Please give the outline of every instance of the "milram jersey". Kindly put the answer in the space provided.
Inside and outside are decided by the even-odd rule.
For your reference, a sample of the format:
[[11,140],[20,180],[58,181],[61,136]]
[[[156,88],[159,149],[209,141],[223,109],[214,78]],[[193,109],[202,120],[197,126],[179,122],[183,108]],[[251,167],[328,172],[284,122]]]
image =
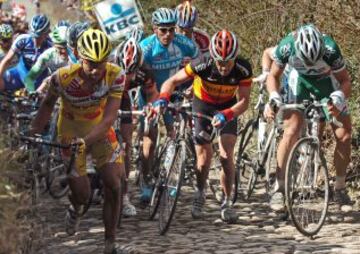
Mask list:
[[50,74],[54,72],[58,69],[62,67],[66,66],[71,63],[70,59],[66,56],[65,58],[60,55],[55,47],[53,47],[48,49],[40,55],[36,62],[32,67],[24,81],[26,87],[32,91],[34,88],[34,83],[36,79],[43,71],[47,69],[50,70]]
[[331,37],[327,35],[322,35],[325,43],[325,52],[323,57],[319,60],[318,60],[314,66],[308,66],[304,65],[303,61],[296,56],[295,51],[295,32],[291,33],[281,40],[274,51],[273,56],[272,56],[275,61],[281,68],[285,68],[286,64],[290,68],[297,70],[300,75],[311,76],[319,77],[328,75],[332,72],[339,72],[345,68],[345,63],[343,57],[339,48],[335,41]]
[[180,68],[181,63],[185,57],[189,57],[192,59],[198,57],[199,51],[197,47],[192,40],[184,36],[179,34],[175,34],[172,42],[167,46],[163,46],[155,34],[154,34],[141,41],[140,45],[143,51],[144,57],[144,61],[150,68],[153,72],[157,86],[159,90],[164,82],[170,77],[176,73]]
[[102,119],[107,100],[110,96],[121,100],[125,84],[125,75],[121,68],[111,63],[106,63],[106,72],[102,80],[94,87],[94,91],[90,92],[84,88],[84,81],[79,74],[81,68],[81,64],[75,64],[65,67],[59,69],[51,76],[49,92],[57,96],[61,96],[61,111],[60,116],[75,121],[86,122],[87,125],[99,123]]
[[36,61],[39,56],[47,49],[53,46],[51,41],[48,37],[38,48],[35,44],[35,38],[30,34],[22,34],[17,37],[10,48],[17,54],[19,58],[22,58],[24,64],[27,70],[30,70],[32,66]]
[[246,87],[251,85],[252,81],[252,69],[250,63],[246,60],[237,56],[234,67],[227,76],[222,76],[219,72],[215,64],[214,60],[210,58],[197,64],[195,63],[189,63],[185,68],[187,75],[194,78],[193,85],[194,94],[198,99],[211,104],[217,104],[217,105],[225,103],[235,98],[237,89],[240,87]]

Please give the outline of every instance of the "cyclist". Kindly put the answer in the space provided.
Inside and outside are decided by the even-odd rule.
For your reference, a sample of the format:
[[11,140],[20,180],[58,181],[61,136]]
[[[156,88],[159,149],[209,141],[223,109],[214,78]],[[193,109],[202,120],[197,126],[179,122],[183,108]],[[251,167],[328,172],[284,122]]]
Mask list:
[[225,194],[225,198],[221,208],[221,219],[230,223],[237,219],[236,213],[231,207],[230,202],[230,197],[235,177],[235,172],[233,160],[233,155],[237,132],[237,124],[236,117],[244,113],[248,107],[251,85],[252,69],[250,63],[239,56],[238,55],[239,48],[236,36],[230,31],[223,29],[212,36],[210,46],[211,58],[204,60],[197,64],[191,63],[167,80],[163,85],[159,98],[153,105],[158,109],[164,107],[168,104],[170,96],[175,87],[193,78],[193,88],[194,92],[193,105],[193,112],[209,115],[214,115],[213,122],[205,119],[194,118],[194,136],[197,160],[197,190],[194,197],[193,205],[191,213],[194,219],[203,217],[203,207],[205,203],[205,187],[213,151],[212,146],[211,134],[214,128],[220,128],[219,146],[220,152],[220,160],[223,168],[220,181]]
[[[128,91],[131,89],[140,85],[145,85],[145,83],[150,77],[150,72],[145,71],[143,65],[143,57],[141,49],[137,41],[140,38],[136,32],[133,36],[121,43],[115,50],[115,62],[125,71],[126,77],[126,83],[122,102],[120,107],[122,110],[129,111],[131,110],[131,103]],[[131,164],[132,138],[133,127],[132,116],[121,118],[120,134],[125,145],[125,164],[126,176],[128,180]],[[123,216],[136,216],[136,209],[130,202],[128,194],[128,183],[126,182],[123,211]]]
[[[198,57],[198,49],[191,39],[190,39],[185,36],[175,33],[176,16],[173,10],[166,8],[160,8],[152,13],[152,22],[154,34],[141,41],[140,46],[142,49],[144,57],[144,63],[149,66],[153,73],[158,91],[159,92],[164,81],[176,73],[180,68],[182,61],[187,58],[194,59]],[[149,137],[144,140],[143,146],[144,150],[143,163],[144,164],[143,173],[146,176],[149,172],[152,155],[156,138],[156,135],[149,135]],[[170,114],[165,114],[164,119],[168,135],[170,136],[174,136],[174,132],[172,124],[173,119]],[[151,194],[150,188],[145,187],[142,191],[141,199],[146,202],[150,200]]]
[[13,30],[10,24],[1,24],[0,27],[0,59],[3,59],[5,55],[10,49],[12,43],[13,35]]
[[[0,91],[7,90],[14,91],[24,87],[24,80],[31,67],[36,61],[40,54],[52,46],[51,40],[48,36],[50,29],[50,22],[47,16],[43,15],[35,15],[32,19],[30,25],[30,34],[25,34],[18,36],[12,45],[10,50],[2,60],[0,64],[0,87]],[[19,56],[19,63],[5,72],[15,55]],[[48,71],[44,71],[38,78],[35,83],[36,88],[46,76]],[[4,71],[5,75],[3,77]]]
[[[8,24],[1,24],[0,27],[0,61],[2,60],[10,49],[13,41],[13,38],[14,34],[12,26]],[[10,63],[9,66],[11,67],[15,65],[18,61],[17,57],[14,57]]]
[[[300,102],[305,99],[309,99],[312,94],[318,99],[327,98],[332,98],[334,103],[328,106],[329,112],[339,120],[343,125],[343,127],[332,126],[336,139],[336,146],[334,156],[334,164],[336,171],[335,194],[335,201],[339,204],[350,204],[351,201],[345,189],[345,181],[346,169],[350,161],[351,145],[351,122],[349,113],[346,106],[346,99],[350,97],[351,91],[351,84],[350,77],[346,69],[343,57],[337,44],[330,36],[322,34],[319,31],[313,24],[302,26],[284,38],[279,42],[273,55],[274,63],[267,78],[267,88],[270,95],[269,99],[279,103],[282,101],[279,91],[279,86],[280,78],[284,71],[286,64],[290,69],[288,76],[288,81],[289,89],[288,94],[289,102]],[[277,155],[278,166],[277,173],[277,191],[272,197],[270,201],[270,206],[275,210],[284,210],[284,183],[286,162],[289,152],[301,133],[303,118],[299,112],[291,111],[284,114],[284,132],[283,137],[279,144]],[[268,118],[274,118],[274,113],[270,107],[266,107],[265,114]]]
[[[39,75],[47,69],[52,73],[61,67],[67,66],[70,62],[68,55],[66,37],[67,27],[65,26],[55,27],[55,28],[50,35],[51,39],[53,43],[53,47],[49,48],[40,55],[36,62],[32,67],[26,77],[24,81],[27,91],[32,92],[36,89],[34,85],[35,81]],[[42,90],[42,86],[38,88]]]
[[67,31],[67,38],[68,54],[70,59],[72,63],[77,63],[78,61],[78,55],[76,47],[77,47],[77,41],[84,32],[85,31],[90,27],[89,23],[85,22],[76,22],[70,26]]
[[199,49],[200,54],[200,58],[208,58],[210,55],[209,51],[210,39],[209,35],[205,32],[195,27],[198,17],[198,12],[195,7],[191,5],[190,1],[186,1],[176,7],[176,18],[177,16],[176,31],[177,33],[182,34],[194,41]]
[[[58,125],[58,139],[64,144],[73,143],[80,144],[73,168],[69,175],[69,183],[71,190],[69,198],[71,205],[67,211],[65,220],[66,232],[72,236],[78,229],[83,206],[87,203],[90,193],[89,179],[86,175],[86,154],[90,153],[96,165],[104,185],[104,196],[103,216],[105,231],[105,253],[116,253],[115,240],[116,230],[121,210],[121,190],[125,176],[122,155],[112,126],[117,116],[117,110],[120,104],[125,82],[125,75],[121,68],[108,62],[107,58],[111,50],[110,41],[102,31],[88,28],[78,40],[77,48],[81,59],[80,63],[60,68],[51,76],[49,89],[36,117],[32,123],[30,134],[41,133],[50,116],[58,97],[62,98]],[[69,160],[69,151],[63,151],[64,160]]]

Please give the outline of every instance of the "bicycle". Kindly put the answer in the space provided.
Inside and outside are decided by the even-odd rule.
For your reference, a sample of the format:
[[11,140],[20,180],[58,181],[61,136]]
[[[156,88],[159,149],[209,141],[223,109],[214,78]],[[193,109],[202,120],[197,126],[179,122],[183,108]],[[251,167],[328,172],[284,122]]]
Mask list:
[[[302,103],[285,105],[283,109],[296,109],[303,113],[305,121],[305,128],[304,135],[295,144],[291,150],[287,161],[285,177],[285,197],[287,209],[295,226],[299,232],[306,236],[310,237],[318,233],[322,227],[325,221],[327,213],[329,201],[329,180],[327,164],[321,148],[321,142],[319,136],[320,121],[326,109],[328,103],[333,103],[330,101],[304,100]],[[330,120],[336,125],[340,127],[343,125],[333,117]]]
[[276,153],[278,141],[282,134],[281,117],[277,117],[269,124],[263,116],[265,108],[265,83],[259,83],[259,95],[257,103],[255,107],[256,113],[255,117],[251,119],[246,123],[244,128],[239,131],[240,139],[238,143],[236,161],[236,176],[235,187],[237,191],[233,197],[232,203],[236,203],[239,192],[245,200],[248,200],[251,196],[258,180],[258,176],[265,177],[265,187],[267,195],[271,195],[274,191],[276,164]]
[[71,148],[72,153],[71,154],[70,162],[67,171],[69,172],[74,162],[77,145],[65,145],[57,143],[51,142],[45,140],[39,136],[35,137],[28,137],[21,133],[18,137],[21,142],[22,140],[25,144],[25,150],[29,155],[27,163],[25,165],[25,169],[27,173],[27,177],[26,182],[28,182],[30,186],[31,195],[32,199],[32,204],[35,205],[38,203],[40,195],[41,189],[40,184],[42,179],[46,177],[46,173],[41,165],[41,161],[44,160],[43,147],[44,145],[63,149],[67,149]]

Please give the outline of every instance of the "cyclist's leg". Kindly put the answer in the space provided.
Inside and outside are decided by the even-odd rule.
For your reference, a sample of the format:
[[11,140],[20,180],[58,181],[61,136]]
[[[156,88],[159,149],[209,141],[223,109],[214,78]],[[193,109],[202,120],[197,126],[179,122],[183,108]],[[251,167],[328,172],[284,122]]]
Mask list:
[[95,161],[104,185],[104,193],[103,218],[105,229],[105,251],[110,253],[111,249],[115,248],[114,243],[115,242],[116,230],[120,216],[122,207],[122,192],[124,188],[123,183],[125,180],[126,175],[124,165],[124,161],[121,155],[121,148],[117,141],[115,131],[111,128],[108,133],[106,140],[97,142],[91,146],[91,154]]
[[[284,126],[283,124],[284,132],[282,138],[280,141],[278,146],[277,157],[278,166],[277,171],[277,187],[278,191],[282,192],[284,191],[285,177],[285,171],[287,159],[290,151],[292,147],[295,143],[301,133],[303,122],[303,118],[300,112],[293,111],[289,111],[284,113],[283,117],[284,121]],[[309,92],[301,86],[298,79],[298,75],[297,71],[293,70],[289,73],[288,82],[289,86],[288,95],[289,103],[300,102],[309,96]]]
[[[194,137],[195,149],[197,161],[196,170],[195,170],[197,178],[197,191],[195,192],[192,209],[191,213],[193,218],[197,219],[203,217],[203,207],[205,203],[206,182],[208,178],[209,170],[213,153],[211,136],[212,128],[211,122],[209,120],[197,118],[194,118]],[[193,110],[196,112],[200,112],[205,109],[201,107],[201,103],[194,101],[193,106]]]
[[[68,197],[71,204],[67,211],[65,219],[65,223],[66,231],[69,235],[75,234],[78,229],[83,208],[87,203],[89,199],[90,195],[90,185],[86,170],[86,153],[76,156],[74,164],[68,177],[69,186],[71,191]],[[69,132],[63,133],[63,128],[59,128],[59,133],[58,137],[61,143],[69,144],[74,137],[77,137]],[[62,157],[66,165],[70,165],[69,164],[71,153],[69,149],[62,151]]]
[[221,134],[219,138],[220,161],[222,165],[221,177],[220,181],[225,195],[225,199],[230,199],[234,182],[235,176],[234,153],[234,149],[236,141],[237,123],[236,118],[230,122],[222,129]]
[[[131,159],[132,139],[133,126],[132,123],[132,116],[128,116],[121,119],[120,133],[122,138],[122,140],[125,145],[125,164],[126,178],[130,177],[129,176],[131,164]],[[120,108],[121,110],[130,111],[131,109],[130,101],[129,97],[124,95],[121,104]],[[126,194],[127,192],[127,185],[126,183],[125,192]]]
[[[341,128],[332,124],[332,127],[336,141],[336,146],[334,152],[334,166],[336,171],[335,194],[335,200],[340,204],[351,204],[350,198],[346,192],[345,187],[346,169],[350,162],[351,150],[351,135],[352,131],[351,120],[349,112],[347,110],[340,115],[336,119],[344,125]],[[328,98],[331,93],[339,88],[339,84],[333,75],[331,75],[322,79],[311,82],[317,85],[313,87],[317,90],[313,93],[317,92],[317,99]]]

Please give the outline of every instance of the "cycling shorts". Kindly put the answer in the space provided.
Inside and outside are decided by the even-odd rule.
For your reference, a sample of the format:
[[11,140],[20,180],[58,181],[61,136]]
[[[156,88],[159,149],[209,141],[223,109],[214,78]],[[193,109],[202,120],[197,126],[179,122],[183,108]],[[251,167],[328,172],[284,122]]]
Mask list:
[[322,77],[317,78],[305,76],[300,74],[294,69],[290,73],[288,78],[289,90],[289,94],[288,92],[290,102],[302,102],[303,100],[307,100],[311,98],[311,95],[315,96],[318,101],[324,98],[329,98],[330,94],[339,88],[339,84],[333,75]]
[[[194,127],[193,131],[194,133],[194,140],[195,144],[200,145],[209,144],[212,142],[211,135],[213,130],[213,126],[209,120],[203,118],[193,117]],[[238,102],[235,98],[225,103],[220,105],[210,104],[203,101],[194,96],[193,105],[193,112],[213,116],[220,111],[231,107]],[[226,123],[224,127],[220,131],[220,135],[227,134],[233,135],[237,136],[237,120],[235,117],[234,119]]]
[[[75,162],[72,168],[71,175],[75,177],[81,176],[85,176],[87,174],[86,167],[86,155],[90,154],[96,166],[97,170],[104,166],[105,164],[110,163],[115,163],[122,164],[123,160],[121,151],[121,147],[118,142],[116,136],[114,129],[110,128],[105,139],[98,141],[91,145],[86,147],[86,153],[80,153],[76,155]],[[96,126],[89,124],[85,121],[73,121],[63,117],[58,121],[58,137],[59,141],[63,144],[70,144],[73,138],[83,138]],[[63,159],[68,163],[70,159],[71,153],[70,149],[64,149],[62,153]]]

